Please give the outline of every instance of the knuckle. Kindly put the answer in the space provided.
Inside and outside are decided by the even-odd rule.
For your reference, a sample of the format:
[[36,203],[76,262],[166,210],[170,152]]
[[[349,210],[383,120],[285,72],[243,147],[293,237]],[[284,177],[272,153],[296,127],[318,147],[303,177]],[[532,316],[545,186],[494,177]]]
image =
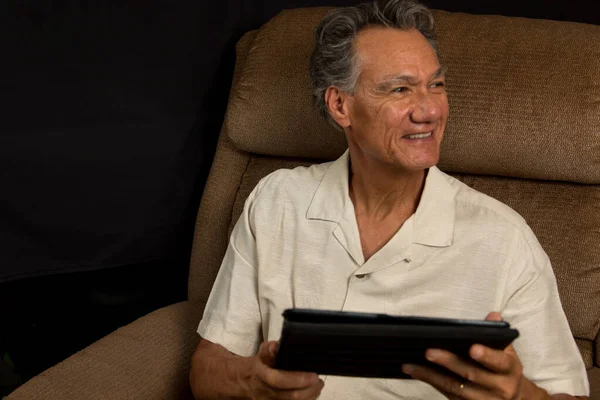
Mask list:
[[297,391],[293,391],[288,394],[288,399],[291,400],[299,400],[303,397],[301,397],[301,392]]
[[442,385],[442,389],[447,392],[450,393],[458,395],[459,394],[461,390],[460,383],[456,381],[445,381]]
[[523,372],[523,367],[519,359],[516,359],[515,362],[515,367],[514,369],[517,376],[521,376]]
[[303,386],[303,387],[308,385],[310,381],[310,376],[306,374],[301,374],[303,375],[298,376],[297,381],[299,386]]
[[469,367],[468,366],[462,375],[465,380],[471,382],[476,382],[478,379],[478,372],[475,368]]
[[270,386],[275,386],[276,380],[276,373],[274,370],[270,369],[264,369],[263,372],[262,377],[264,382]]
[[302,377],[302,385],[305,386],[313,386],[319,382],[318,376],[317,375],[312,373],[307,373],[309,374],[304,374]]

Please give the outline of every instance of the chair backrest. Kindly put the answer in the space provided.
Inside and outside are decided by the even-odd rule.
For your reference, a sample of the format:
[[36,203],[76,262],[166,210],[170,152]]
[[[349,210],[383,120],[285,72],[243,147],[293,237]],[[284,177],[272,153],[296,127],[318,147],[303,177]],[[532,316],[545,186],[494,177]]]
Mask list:
[[[481,16],[435,11],[442,65],[448,66],[447,85],[451,111],[439,167],[473,187],[508,204],[528,221],[552,261],[565,311],[587,367],[599,366],[600,293],[600,79],[600,27],[576,23],[495,16]],[[336,159],[346,148],[344,136],[327,124],[313,105],[307,65],[313,42],[313,29],[328,8],[309,8],[283,11],[259,30],[247,33],[237,45],[237,63],[225,122],[198,215],[190,272],[189,298],[206,300],[226,249],[230,231],[240,214],[244,201],[259,179],[274,170]]]

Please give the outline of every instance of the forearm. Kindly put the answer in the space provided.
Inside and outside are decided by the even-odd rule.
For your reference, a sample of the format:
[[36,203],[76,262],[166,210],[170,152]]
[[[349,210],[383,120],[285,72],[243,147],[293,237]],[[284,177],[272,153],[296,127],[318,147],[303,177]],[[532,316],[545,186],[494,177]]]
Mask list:
[[250,358],[237,356],[231,353],[221,346],[202,340],[195,352],[192,358],[190,373],[190,383],[193,395],[196,400],[219,400],[228,399],[234,400],[250,399],[247,395],[247,387],[245,379],[249,374],[251,366],[251,362]]

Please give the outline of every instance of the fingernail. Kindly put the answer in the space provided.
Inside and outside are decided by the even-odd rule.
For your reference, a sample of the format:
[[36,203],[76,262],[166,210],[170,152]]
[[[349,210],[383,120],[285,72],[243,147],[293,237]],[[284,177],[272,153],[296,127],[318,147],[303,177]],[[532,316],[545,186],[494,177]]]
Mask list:
[[437,358],[438,354],[439,353],[435,350],[431,350],[431,349],[426,351],[425,356],[427,360],[433,362]]
[[413,373],[415,369],[414,365],[410,364],[404,364],[402,367],[402,371],[406,374],[410,375]]
[[472,349],[471,354],[474,359],[478,359],[482,357],[483,355],[483,349],[479,346],[475,345]]

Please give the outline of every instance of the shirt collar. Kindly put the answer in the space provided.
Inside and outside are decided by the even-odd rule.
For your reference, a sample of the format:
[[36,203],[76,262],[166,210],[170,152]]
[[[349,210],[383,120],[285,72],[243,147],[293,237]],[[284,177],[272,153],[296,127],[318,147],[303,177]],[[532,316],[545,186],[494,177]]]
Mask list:
[[431,246],[444,247],[451,245],[453,237],[455,217],[455,199],[457,188],[451,185],[446,175],[436,167],[434,166],[429,169],[420,201],[414,216],[414,243],[422,244]]
[[306,214],[308,219],[318,219],[336,222],[340,221],[347,204],[350,200],[349,195],[349,152],[347,149],[337,160],[332,163],[323,176],[320,183],[315,192]]
[[[429,168],[420,202],[414,215],[414,231],[413,242],[429,246],[446,247],[452,243],[455,217],[455,198],[457,189],[451,185],[444,173],[434,166]],[[332,163],[323,176],[320,183],[315,192],[306,214],[307,219],[317,219],[338,222],[342,219],[347,205],[351,201],[349,195],[349,153],[347,149],[342,156]]]

